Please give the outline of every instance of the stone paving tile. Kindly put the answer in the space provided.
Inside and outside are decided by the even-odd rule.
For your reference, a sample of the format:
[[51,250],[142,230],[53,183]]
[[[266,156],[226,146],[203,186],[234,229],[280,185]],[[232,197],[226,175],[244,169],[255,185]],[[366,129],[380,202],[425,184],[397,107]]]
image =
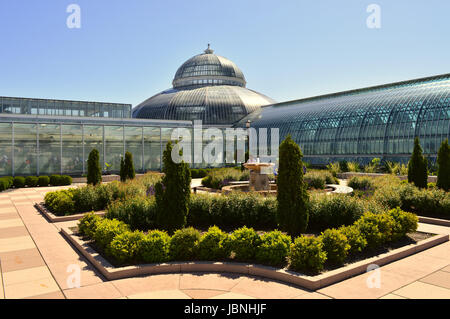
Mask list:
[[222,294],[227,293],[227,292],[219,290],[196,289],[187,289],[181,291],[193,299],[208,299]]
[[406,286],[393,292],[394,294],[402,296],[407,298],[418,299],[450,299],[450,289],[447,289],[418,281]]
[[422,282],[442,287],[448,289],[450,289],[450,272],[440,271],[436,272],[421,279],[420,278],[420,282]]
[[450,242],[446,242],[431,249],[428,249],[420,253],[427,256],[430,256],[446,260],[450,263]]
[[0,229],[8,228],[13,227],[24,226],[24,225],[21,219],[16,217],[17,218],[10,219],[6,219],[0,220]]
[[324,295],[319,293],[313,292],[309,292],[305,294],[300,295],[291,299],[332,299],[331,297],[327,296]]
[[47,278],[52,278],[51,274],[46,265],[32,268],[28,268],[20,270],[5,272],[3,272],[4,285],[7,286],[27,282]]
[[0,259],[3,272],[13,271],[36,267],[40,266],[45,265],[45,263],[40,254],[37,248],[29,249],[22,250],[3,253],[0,253]]
[[440,270],[443,271],[450,272],[450,265],[448,265],[448,266]]
[[53,278],[45,278],[41,279],[7,286],[5,286],[5,297],[9,299],[17,299],[46,294],[54,292],[59,291],[59,288]]
[[230,292],[242,294],[250,296],[257,298],[266,298],[269,296],[274,299],[287,298],[289,299],[298,296],[303,295],[309,292],[307,290],[269,280],[259,278],[245,277],[231,289]]
[[0,239],[0,253],[8,252],[13,251],[27,249],[35,248],[35,244],[29,236],[19,236],[21,237],[6,238]]
[[232,292],[227,292],[229,293],[226,293],[209,298],[212,299],[255,299],[257,298],[245,295]]
[[443,259],[437,258],[432,256],[428,256],[423,254],[416,254],[411,256],[392,263],[382,267],[382,272],[388,271],[394,273],[410,277],[417,280],[428,274],[432,273],[440,269],[448,264],[449,262]]
[[219,274],[213,273],[202,273],[186,273],[180,275],[180,289],[211,289],[228,291],[241,281],[244,277],[238,274],[223,273]]
[[69,299],[112,299],[119,298],[123,296],[114,286],[111,282],[106,282],[83,287],[63,290],[64,295]]
[[26,299],[65,299],[65,298],[64,294],[60,291],[55,291],[55,292],[39,295],[37,295],[29,297],[23,298]]
[[20,237],[29,235],[28,234],[28,232],[25,226],[16,226],[18,227],[13,227],[2,229],[0,232],[0,239],[5,238]]
[[0,220],[7,220],[16,219],[20,218],[20,217],[17,213],[13,212],[8,213],[0,214]]
[[[79,261],[75,262],[67,262],[52,264],[46,264],[59,285],[63,290],[70,288],[69,284],[74,285],[74,281],[69,280],[78,272],[79,269],[80,281],[79,283],[81,287],[95,284],[103,282],[102,277],[95,272],[93,267],[89,265],[83,261]],[[76,268],[78,266],[79,268]]]
[[391,292],[414,281],[415,280],[410,277],[384,271],[381,267],[380,278],[380,288],[374,287],[370,288],[367,284],[368,277],[374,275],[374,272],[365,273],[315,291],[334,298],[357,299],[369,299],[378,298]]
[[407,298],[394,294],[390,293],[392,294],[388,294],[378,299],[407,299]]
[[15,207],[13,206],[10,206],[6,207],[0,208],[0,215],[12,213],[17,213],[17,211]]
[[158,275],[142,277],[127,278],[111,281],[112,284],[125,296],[133,295],[150,291],[165,290],[172,290],[179,289],[180,275],[178,274],[161,274],[163,275]]
[[127,296],[128,299],[192,299],[191,297],[179,290],[160,290],[156,291],[146,292],[143,293]]
[[0,272],[0,299],[4,299],[4,292],[3,288],[4,290],[3,285],[2,275]]

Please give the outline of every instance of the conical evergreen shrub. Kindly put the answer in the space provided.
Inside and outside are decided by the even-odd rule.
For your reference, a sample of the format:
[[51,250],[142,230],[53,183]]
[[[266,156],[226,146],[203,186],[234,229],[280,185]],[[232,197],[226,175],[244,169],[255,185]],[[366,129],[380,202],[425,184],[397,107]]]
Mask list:
[[427,159],[423,156],[422,151],[418,137],[416,137],[414,141],[414,148],[410,160],[408,164],[408,182],[412,183],[416,186],[422,188],[426,188],[427,186],[428,173],[427,172]]
[[277,194],[278,208],[277,215],[280,228],[292,235],[298,235],[306,230],[308,223],[308,214],[307,207],[309,199],[307,191],[307,186],[303,179],[303,172],[302,153],[299,146],[295,143],[290,135],[280,144],[279,151],[279,164],[277,182]]
[[102,179],[101,168],[100,169],[99,158],[99,153],[97,149],[94,149],[89,153],[88,162],[87,183],[90,184],[94,185],[94,186],[101,183]]
[[[177,164],[172,159],[171,154],[174,146],[169,140],[163,153],[163,173],[165,174],[161,182],[155,184],[155,192],[157,207],[156,222],[159,227],[171,233],[178,229],[182,228],[186,225],[187,217],[189,210],[188,206],[191,192],[190,186],[191,180],[191,173],[188,164],[183,161]],[[181,150],[179,155],[182,155]]]
[[446,191],[450,191],[450,147],[448,143],[448,138],[442,142],[438,152],[437,162],[438,166],[437,181],[436,186]]

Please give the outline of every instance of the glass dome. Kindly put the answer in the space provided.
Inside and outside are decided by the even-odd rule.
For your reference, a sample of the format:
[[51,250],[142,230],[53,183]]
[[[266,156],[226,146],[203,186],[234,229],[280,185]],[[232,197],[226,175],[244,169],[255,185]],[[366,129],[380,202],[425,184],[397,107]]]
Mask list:
[[232,124],[263,106],[274,104],[274,100],[262,94],[246,88],[246,81],[242,72],[235,63],[223,57],[214,54],[213,50],[208,46],[204,53],[194,56],[181,65],[175,75],[173,82],[173,88],[164,91],[151,97],[134,108],[133,113],[133,118],[181,120],[202,120],[204,124],[214,124],[227,125]]

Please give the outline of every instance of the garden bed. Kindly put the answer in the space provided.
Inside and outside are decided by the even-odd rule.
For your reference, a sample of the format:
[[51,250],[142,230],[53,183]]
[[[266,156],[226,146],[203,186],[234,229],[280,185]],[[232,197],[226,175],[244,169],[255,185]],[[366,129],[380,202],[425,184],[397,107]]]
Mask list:
[[[40,213],[44,215],[50,223],[54,223],[61,222],[77,220],[81,219],[87,212],[83,213],[75,214],[64,216],[58,216],[49,211],[45,206],[44,203],[35,203],[35,207]],[[98,212],[94,212],[94,214],[99,216],[103,216],[107,213],[104,211],[96,211]]]
[[443,226],[450,227],[450,219],[433,218],[429,217],[422,216],[418,216],[420,222],[428,224],[438,225]]
[[205,262],[201,261],[187,262],[170,262],[158,264],[143,264],[121,267],[115,267],[106,259],[93,249],[91,245],[76,233],[76,228],[61,228],[61,234],[69,240],[79,252],[91,262],[97,270],[109,280],[112,280],[143,275],[148,275],[168,273],[197,272],[227,272],[259,276],[284,282],[312,290],[316,290],[340,281],[365,272],[368,266],[374,264],[381,266],[403,258],[448,241],[449,235],[439,235],[416,232],[411,234],[405,239],[382,248],[380,253],[374,256],[368,255],[363,260],[355,260],[341,267],[334,269],[327,269],[319,275],[311,276],[286,269],[282,269],[254,264],[231,262]]

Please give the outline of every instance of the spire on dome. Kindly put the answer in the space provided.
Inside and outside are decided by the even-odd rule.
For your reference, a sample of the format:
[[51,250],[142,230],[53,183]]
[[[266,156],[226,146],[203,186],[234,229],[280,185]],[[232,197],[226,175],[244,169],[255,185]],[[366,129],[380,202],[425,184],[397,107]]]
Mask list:
[[214,52],[211,48],[210,50],[210,45],[208,42],[208,46],[206,50],[203,51],[207,54],[212,54]]

